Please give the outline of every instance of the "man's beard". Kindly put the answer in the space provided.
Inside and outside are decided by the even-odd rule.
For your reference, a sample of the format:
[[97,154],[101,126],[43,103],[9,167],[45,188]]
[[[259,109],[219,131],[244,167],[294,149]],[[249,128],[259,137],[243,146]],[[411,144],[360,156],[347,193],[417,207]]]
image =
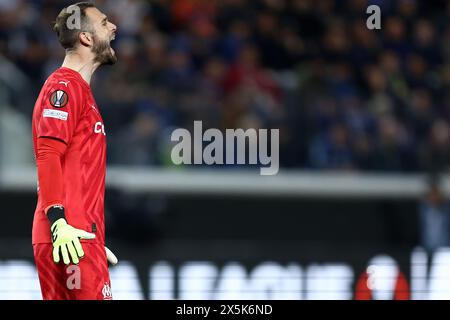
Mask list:
[[99,64],[102,65],[112,65],[116,63],[118,59],[116,55],[111,52],[111,50],[110,41],[106,40],[101,40],[96,36],[94,36],[94,45],[92,49],[92,51],[95,55],[95,62],[101,63]]

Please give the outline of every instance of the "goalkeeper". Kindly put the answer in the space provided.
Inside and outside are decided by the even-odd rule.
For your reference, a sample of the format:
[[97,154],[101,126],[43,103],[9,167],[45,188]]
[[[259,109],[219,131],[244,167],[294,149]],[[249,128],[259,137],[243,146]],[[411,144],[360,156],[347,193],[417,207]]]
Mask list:
[[32,130],[38,177],[38,201],[34,217],[32,237],[34,254],[43,298],[47,300],[54,299],[73,299],[108,300],[112,299],[112,294],[107,261],[113,264],[117,263],[117,259],[105,246],[104,200],[106,167],[106,135],[102,117],[91,91],[90,84],[91,78],[95,70],[102,65],[112,65],[118,60],[110,44],[115,37],[116,27],[92,3],[78,3],[62,10],[55,22],[54,29],[66,53],[62,67],[51,74],[43,86],[34,107],[32,126]]

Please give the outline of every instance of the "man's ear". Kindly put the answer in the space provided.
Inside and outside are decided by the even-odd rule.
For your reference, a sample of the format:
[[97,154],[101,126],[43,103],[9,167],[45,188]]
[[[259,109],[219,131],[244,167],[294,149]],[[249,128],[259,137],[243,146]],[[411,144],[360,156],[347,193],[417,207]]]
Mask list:
[[80,32],[79,37],[81,45],[85,46],[86,47],[91,47],[93,44],[93,38],[91,33],[87,32]]

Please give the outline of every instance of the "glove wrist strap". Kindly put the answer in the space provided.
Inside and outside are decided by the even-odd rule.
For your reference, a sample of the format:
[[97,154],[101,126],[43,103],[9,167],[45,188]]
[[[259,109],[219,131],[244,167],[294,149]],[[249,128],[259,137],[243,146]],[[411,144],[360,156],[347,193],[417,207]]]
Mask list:
[[47,218],[49,219],[50,223],[50,225],[52,225],[58,220],[62,218],[65,219],[65,217],[64,208],[61,206],[54,206],[47,210]]

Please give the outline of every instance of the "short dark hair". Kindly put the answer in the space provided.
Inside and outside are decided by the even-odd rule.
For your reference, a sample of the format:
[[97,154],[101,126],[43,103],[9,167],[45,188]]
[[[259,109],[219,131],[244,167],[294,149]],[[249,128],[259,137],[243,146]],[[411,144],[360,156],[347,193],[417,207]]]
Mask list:
[[[87,31],[93,32],[92,31],[88,16],[86,14],[86,8],[94,8],[96,7],[93,3],[89,2],[80,2],[69,6],[61,10],[54,23],[53,30],[57,33],[58,39],[60,43],[65,49],[69,51],[74,50],[77,46],[80,32]],[[78,7],[80,11],[80,28],[69,28],[68,24],[68,20],[72,17],[74,13],[73,9],[74,5]]]

